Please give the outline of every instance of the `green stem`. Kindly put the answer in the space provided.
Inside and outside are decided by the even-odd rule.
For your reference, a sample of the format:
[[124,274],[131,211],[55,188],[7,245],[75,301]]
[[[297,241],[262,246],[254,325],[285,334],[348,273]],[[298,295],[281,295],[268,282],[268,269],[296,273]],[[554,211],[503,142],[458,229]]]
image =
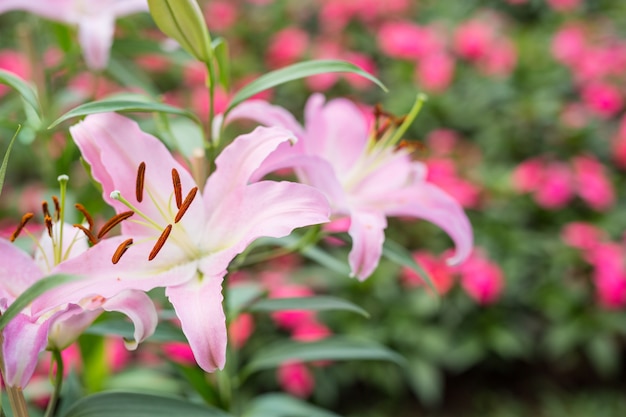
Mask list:
[[215,67],[212,56],[206,61],[208,91],[209,97],[209,112],[206,129],[207,140],[206,142],[207,154],[209,162],[208,168],[209,168],[207,175],[214,171],[214,160],[216,155],[219,150],[220,142],[219,144],[221,138],[217,137],[218,138],[213,137],[213,123],[215,116],[215,112],[214,108],[215,102],[215,85],[216,81],[215,74]]
[[52,417],[56,408],[56,405],[60,396],[61,388],[62,388],[64,368],[61,353],[58,349],[54,349],[51,351],[53,358],[53,362],[56,362],[57,366],[57,369],[54,381],[54,390],[47,407],[44,417]]
[[69,177],[66,175],[61,175],[57,178],[60,184],[60,208],[58,224],[59,224],[59,236],[57,244],[55,247],[54,256],[55,254],[55,260],[54,264],[57,265],[62,262],[63,246],[63,235],[65,211],[65,206],[67,190],[67,182],[69,181]]

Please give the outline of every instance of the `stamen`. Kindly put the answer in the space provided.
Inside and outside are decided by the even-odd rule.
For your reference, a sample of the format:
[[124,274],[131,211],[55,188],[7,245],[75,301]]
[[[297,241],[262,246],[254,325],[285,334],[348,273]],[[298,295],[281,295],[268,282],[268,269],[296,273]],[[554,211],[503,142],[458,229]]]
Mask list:
[[79,224],[73,224],[73,226],[81,230],[87,237],[92,244],[92,245],[96,245],[98,243],[98,239],[93,235],[92,231],[84,227],[83,225]]
[[48,206],[48,202],[46,201],[42,201],[41,206],[42,204],[42,210],[44,218],[47,217],[45,216],[51,217]]
[[172,226],[171,224],[168,224],[163,231],[149,255],[148,260],[150,261],[154,259],[164,245],[171,232]]
[[47,214],[44,218],[44,222],[46,226],[50,238],[54,237],[53,236],[53,227],[52,218],[48,215]]
[[52,196],[53,203],[55,208],[55,220],[58,221],[59,221],[60,218],[61,208],[59,201],[59,200],[56,196]]
[[89,231],[93,232],[94,230],[94,222],[92,216],[91,216],[83,205],[79,203],[77,203],[76,205],[75,203],[75,208],[83,215],[89,226]]
[[120,223],[134,215],[134,211],[123,212],[118,214],[114,216],[105,223],[97,234],[97,238],[100,239],[107,233]]
[[189,192],[181,206],[180,205],[179,210],[175,218],[175,223],[178,223],[186,212],[195,197],[198,190],[198,187],[193,187]]
[[137,201],[141,203],[143,199],[143,194],[145,175],[146,166],[145,162],[141,162],[138,168],[136,180],[136,197]]
[[113,264],[117,264],[121,258],[124,253],[128,250],[129,246],[133,244],[133,239],[132,238],[126,240],[119,245],[112,257],[112,262]]
[[29,212],[23,215],[21,220],[17,228],[13,233],[10,238],[10,241],[13,242],[16,240],[20,233],[23,229],[28,221],[35,216],[34,215],[34,214]]
[[180,209],[182,204],[182,189],[180,177],[177,170],[174,167],[172,170],[172,178],[174,189],[176,205],[178,209]]

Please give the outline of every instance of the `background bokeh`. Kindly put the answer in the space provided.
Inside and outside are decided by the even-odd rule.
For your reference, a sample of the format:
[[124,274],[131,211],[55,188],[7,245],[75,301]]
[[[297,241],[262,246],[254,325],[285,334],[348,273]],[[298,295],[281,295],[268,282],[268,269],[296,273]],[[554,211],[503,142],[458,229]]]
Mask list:
[[[241,316],[231,327],[233,341],[243,358],[280,336],[310,341],[336,333],[373,339],[400,352],[410,361],[410,379],[393,364],[371,362],[286,364],[277,371],[260,373],[247,386],[250,394],[280,388],[348,416],[626,416],[624,359],[626,328],[626,114],[626,3],[622,0],[302,0],[215,0],[201,2],[211,34],[225,37],[229,46],[233,84],[237,87],[270,70],[308,59],[333,58],[348,60],[380,78],[389,89],[389,94],[357,75],[325,74],[289,83],[260,95],[300,115],[309,93],[320,91],[328,97],[346,96],[361,104],[367,113],[379,102],[386,111],[400,116],[409,110],[418,92],[427,92],[429,99],[405,137],[413,143],[415,158],[429,166],[429,180],[459,199],[473,223],[476,248],[469,262],[453,268],[444,263],[452,244],[442,231],[426,222],[391,219],[386,237],[410,250],[434,282],[435,292],[417,275],[385,258],[376,273],[362,284],[350,279],[330,260],[291,256],[234,272],[233,285],[261,282],[273,297],[329,293],[349,299],[369,311],[370,319],[344,313]],[[50,122],[76,104],[120,92],[139,92],[208,117],[204,68],[162,36],[147,13],[119,19],[109,67],[99,75],[87,71],[71,28],[20,12],[0,14],[0,66],[36,84]],[[10,235],[23,212],[36,210],[42,199],[54,191],[58,173],[71,173],[74,200],[83,201],[92,212],[108,215],[78,161],[78,152],[67,136],[67,124],[53,130],[23,112],[19,96],[0,85],[0,142],[4,150],[18,121],[26,121],[13,152],[1,203],[2,236]],[[111,363],[127,360],[112,342],[90,335],[80,340],[89,390],[140,384],[142,372],[163,390],[183,391],[190,380],[189,357],[184,345],[145,346],[137,363],[118,371]],[[171,118],[173,129],[190,150],[198,135],[188,121]],[[340,239],[321,244],[337,260],[345,260],[348,250]],[[231,92],[218,90],[215,111],[223,111]],[[95,375],[93,363],[106,357],[112,361]],[[142,125],[158,134],[158,123],[146,117]],[[164,368],[154,364],[163,359],[175,363]]]

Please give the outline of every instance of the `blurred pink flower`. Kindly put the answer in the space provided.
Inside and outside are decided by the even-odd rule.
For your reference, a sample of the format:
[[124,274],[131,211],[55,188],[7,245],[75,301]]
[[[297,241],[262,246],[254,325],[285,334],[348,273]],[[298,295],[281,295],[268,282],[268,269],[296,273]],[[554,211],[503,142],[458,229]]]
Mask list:
[[[303,323],[306,323],[314,320],[315,312],[308,310],[288,310],[276,312],[271,315],[274,321],[280,326],[287,329],[294,330]],[[283,284],[270,289],[269,298],[292,298],[313,296],[314,292],[310,288],[303,285],[289,284]]]
[[505,76],[511,73],[517,62],[517,52],[515,47],[511,41],[507,39],[503,39],[499,40],[493,41],[484,57],[480,61],[479,66],[486,75],[495,76]]
[[572,11],[578,8],[582,4],[581,0],[546,0],[548,4],[553,10],[561,12],[565,12]]
[[566,224],[561,233],[561,239],[569,246],[587,251],[592,249],[598,245],[605,237],[605,233],[594,225],[586,222],[573,222]]
[[377,37],[378,44],[382,52],[390,57],[412,60],[417,60],[426,56],[442,50],[443,46],[437,35],[432,29],[420,26],[410,21],[393,21],[383,24],[379,30]]
[[115,337],[107,337],[105,340],[105,355],[108,368],[115,372],[122,370],[128,363],[131,357],[130,352],[126,349],[122,339]]
[[604,307],[608,309],[617,309],[626,305],[626,274],[623,273],[619,275],[603,275],[596,277],[595,282],[599,303]]
[[229,334],[230,340],[233,345],[235,349],[239,349],[243,347],[251,335],[254,330],[254,323],[253,316],[248,313],[238,315],[234,320],[231,321],[229,328]]
[[221,0],[212,0],[206,4],[204,13],[208,28],[211,31],[215,31],[219,32],[224,31],[231,27],[236,21],[238,17],[237,6],[232,2]]
[[477,206],[479,201],[480,193],[480,188],[474,184],[459,177],[456,171],[455,163],[452,159],[438,158],[431,158],[426,161],[427,168],[427,180],[438,186],[452,196],[464,207],[468,208]]
[[485,257],[479,250],[476,250],[465,263],[461,265],[457,268],[460,275],[461,284],[467,294],[480,304],[485,305],[493,303],[499,299],[504,286],[504,281],[503,274],[499,266]]
[[302,398],[306,398],[311,395],[315,386],[315,382],[312,374],[307,366],[300,362],[288,362],[280,365],[277,372],[278,380],[283,389],[293,395]]
[[596,210],[605,210],[609,208],[614,204],[615,198],[613,187],[606,174],[605,168],[598,160],[591,156],[587,155],[585,156],[578,156],[573,159],[573,164],[578,195]]
[[537,185],[534,197],[535,201],[541,206],[548,209],[557,209],[563,207],[570,201],[574,194],[574,178],[572,173],[568,166],[559,162],[551,162],[546,166],[541,180]]
[[292,334],[292,339],[302,342],[311,342],[323,339],[329,337],[332,333],[330,329],[325,325],[321,323],[316,320],[310,320],[299,324],[293,329]]
[[[29,80],[31,75],[30,65],[24,55],[16,51],[6,49],[0,51],[0,69],[10,72],[24,80]],[[0,96],[4,95],[10,88],[4,84],[0,84]]]
[[[377,76],[377,69],[374,60],[368,55],[356,52],[346,52],[343,58],[347,61],[355,65],[365,71],[373,75]],[[352,73],[342,74],[351,86],[358,89],[364,89],[371,88],[375,85],[371,81],[359,75]]]
[[511,177],[513,188],[517,191],[522,193],[535,191],[540,185],[544,176],[545,169],[545,165],[544,161],[538,158],[532,158],[520,163],[514,170]]
[[420,60],[416,69],[416,73],[418,81],[425,91],[432,93],[439,93],[445,91],[451,83],[454,75],[455,63],[454,58],[445,52],[439,52],[426,55]]
[[617,114],[623,107],[623,99],[622,95],[617,87],[611,84],[604,82],[593,82],[582,87],[581,95],[584,103],[595,114],[602,118],[609,118]]
[[309,36],[306,31],[295,27],[289,27],[279,31],[272,36],[267,50],[266,57],[267,64],[271,68],[278,68],[292,64],[302,58],[309,45]]
[[161,345],[161,349],[167,358],[171,360],[176,363],[188,366],[194,366],[196,363],[193,352],[191,348],[188,343],[182,342],[166,342]]
[[457,27],[454,34],[454,49],[457,54],[463,58],[472,61],[476,61],[486,57],[493,44],[494,38],[493,30],[484,20],[472,19],[464,22]]
[[564,106],[561,112],[560,116],[560,120],[562,124],[570,128],[575,129],[580,129],[585,127],[589,124],[590,118],[589,110],[584,104],[580,103],[569,103]]
[[[429,252],[423,251],[418,251],[413,254],[414,261],[425,270],[431,279],[434,286],[439,295],[444,295],[450,290],[454,283],[453,270],[450,266],[446,264],[445,260],[435,256]],[[409,287],[423,286],[429,288],[427,284],[418,273],[407,267],[404,267],[401,274],[402,282]]]
[[456,131],[449,129],[435,129],[429,133],[426,139],[427,146],[431,153],[436,156],[445,156],[453,152],[459,140],[459,136]]
[[557,60],[567,65],[574,65],[578,63],[585,52],[587,47],[586,34],[582,27],[573,25],[566,25],[557,32],[552,41],[552,53]]

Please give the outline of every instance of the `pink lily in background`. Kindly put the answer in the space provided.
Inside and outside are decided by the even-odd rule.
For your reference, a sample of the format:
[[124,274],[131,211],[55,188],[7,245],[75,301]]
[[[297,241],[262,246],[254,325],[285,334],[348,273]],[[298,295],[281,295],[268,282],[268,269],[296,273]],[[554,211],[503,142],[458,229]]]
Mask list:
[[127,15],[148,10],[147,0],[100,0],[94,1],[80,0],[0,0],[0,13],[16,10],[26,11],[51,20],[77,26],[78,30],[78,38],[88,67],[95,70],[100,70],[106,68],[108,62],[110,49],[113,43],[115,24],[116,19]]
[[55,298],[65,298],[91,287],[106,298],[133,287],[146,291],[156,287],[165,287],[166,294],[173,306],[198,364],[207,372],[224,367],[227,339],[225,316],[222,305],[222,283],[230,261],[258,237],[285,237],[295,228],[328,221],[329,204],[321,193],[309,186],[288,182],[262,181],[249,184],[249,179],[265,159],[281,144],[291,141],[294,135],[284,129],[259,127],[251,133],[237,137],[216,159],[216,169],[208,179],[201,196],[190,173],[176,161],[164,145],[156,138],[141,131],[135,121],[113,113],[87,116],[84,121],[72,127],[70,131],[84,158],[91,166],[92,175],[102,185],[104,198],[114,207],[120,218],[133,217],[122,222],[122,236],[103,240],[86,253],[87,261],[73,262],[69,269],[76,274],[89,274],[92,280],[72,283],[46,294]]
[[452,264],[460,263],[471,253],[473,239],[471,225],[459,203],[437,186],[426,181],[426,169],[424,164],[411,160],[410,150],[397,146],[393,125],[382,134],[373,131],[363,114],[355,104],[345,99],[334,99],[326,103],[323,95],[315,94],[308,101],[305,108],[305,126],[301,126],[287,110],[260,100],[250,100],[239,105],[228,114],[226,121],[245,118],[270,126],[278,126],[292,130],[299,140],[294,147],[281,146],[255,175],[259,177],[280,168],[294,167],[299,180],[324,192],[331,204],[333,218],[350,217],[350,224],[348,232],[352,239],[352,248],[348,258],[352,274],[362,281],[373,273],[381,258],[387,216],[404,216],[422,218],[436,224],[448,233],[456,243],[456,254],[447,261]]
[[[64,301],[48,297],[45,301],[36,300],[7,324],[3,331],[2,353],[5,367],[4,373],[6,385],[22,388],[27,384],[35,371],[39,354],[47,348],[61,350],[67,348],[103,311],[116,311],[126,314],[133,322],[135,327],[134,340],[126,342],[127,348],[133,350],[142,341],[154,332],[158,319],[154,304],[144,292],[132,290],[121,292],[112,297],[106,298],[90,290],[75,293]],[[5,239],[0,239],[0,309],[2,313],[27,289],[36,282],[49,274],[66,273],[64,266],[70,259],[75,262],[82,262],[81,257],[89,252],[87,242],[83,233],[67,224],[62,225],[64,240],[60,242],[61,223],[54,223],[51,235],[46,230],[38,242],[34,258]]]

